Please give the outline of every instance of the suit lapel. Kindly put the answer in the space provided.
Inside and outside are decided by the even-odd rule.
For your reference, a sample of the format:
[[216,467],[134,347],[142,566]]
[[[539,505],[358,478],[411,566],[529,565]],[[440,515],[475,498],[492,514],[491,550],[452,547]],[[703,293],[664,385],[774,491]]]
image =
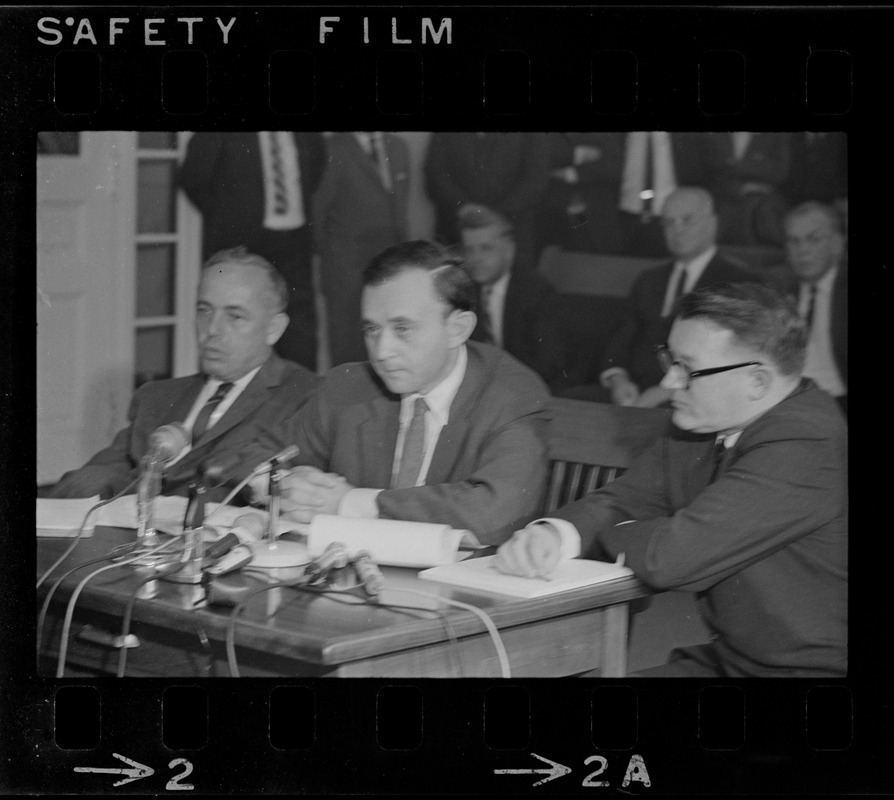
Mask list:
[[266,401],[271,387],[276,387],[281,383],[282,363],[277,357],[273,357],[266,362],[248,385],[221,418],[205,433],[189,455],[195,452],[201,453],[243,421]]
[[358,422],[358,443],[360,451],[357,463],[363,465],[364,473],[359,479],[362,485],[374,487],[390,487],[395,450],[399,425],[400,401],[383,395],[371,401],[365,406],[365,418]]
[[463,451],[463,447],[470,428],[468,420],[473,416],[486,381],[488,370],[495,367],[494,363],[484,364],[484,360],[472,346],[467,345],[468,360],[465,375],[455,398],[451,406],[448,424],[442,428],[429,468],[425,484],[432,485],[450,480],[451,474]]

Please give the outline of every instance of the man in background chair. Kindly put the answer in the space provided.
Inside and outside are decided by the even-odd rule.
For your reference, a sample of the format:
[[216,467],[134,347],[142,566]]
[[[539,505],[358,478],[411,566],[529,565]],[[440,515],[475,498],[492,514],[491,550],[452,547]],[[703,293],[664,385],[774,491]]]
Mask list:
[[497,212],[482,206],[467,208],[457,216],[466,268],[478,287],[478,322],[471,339],[497,345],[546,378],[558,353],[548,350],[553,336],[548,315],[554,290],[550,282],[533,268],[519,263],[521,256],[517,247],[513,228],[507,219]]
[[671,312],[675,300],[686,292],[720,283],[753,279],[743,268],[719,255],[716,244],[718,222],[711,194],[698,187],[682,187],[668,196],[662,207],[661,218],[667,249],[674,258],[672,262],[649,269],[638,276],[630,292],[629,302],[632,314],[606,343],[600,380],[603,392],[590,399],[607,400],[619,405],[659,406],[668,402],[670,396],[667,390],[659,386],[662,376],[654,357],[654,347],[665,341],[672,322]]

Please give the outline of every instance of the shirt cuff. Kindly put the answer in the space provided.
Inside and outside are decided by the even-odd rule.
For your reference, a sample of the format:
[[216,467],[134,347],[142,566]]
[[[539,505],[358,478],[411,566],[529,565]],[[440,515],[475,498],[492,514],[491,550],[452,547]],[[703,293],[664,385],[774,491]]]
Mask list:
[[580,536],[575,526],[566,520],[555,518],[542,518],[529,523],[532,525],[543,523],[549,524],[559,533],[560,539],[560,560],[564,560],[578,558],[581,554],[581,543]]
[[341,499],[338,509],[338,515],[353,518],[377,519],[379,515],[376,499],[381,489],[355,488],[348,491]]
[[610,388],[609,379],[616,375],[622,375],[627,376],[627,370],[620,367],[613,367],[603,371],[599,377],[600,383],[603,388]]

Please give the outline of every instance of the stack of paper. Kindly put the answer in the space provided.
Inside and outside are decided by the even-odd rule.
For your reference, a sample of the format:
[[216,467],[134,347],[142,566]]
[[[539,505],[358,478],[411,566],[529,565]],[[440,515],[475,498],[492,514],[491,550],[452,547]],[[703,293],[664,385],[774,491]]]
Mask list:
[[419,573],[419,578],[453,586],[457,586],[516,597],[528,598],[544,596],[568,590],[602,583],[634,575],[630,568],[618,564],[584,559],[569,559],[561,561],[549,578],[532,578],[507,575],[498,571],[494,565],[495,556],[489,556],[425,570]]

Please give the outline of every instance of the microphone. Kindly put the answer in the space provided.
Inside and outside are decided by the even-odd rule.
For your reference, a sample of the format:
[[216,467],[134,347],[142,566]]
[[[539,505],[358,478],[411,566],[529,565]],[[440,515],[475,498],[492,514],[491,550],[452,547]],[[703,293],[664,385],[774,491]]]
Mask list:
[[309,583],[322,577],[326,574],[334,569],[339,569],[345,567],[350,559],[344,545],[340,542],[331,542],[320,556],[312,561],[305,567],[304,574]]
[[351,561],[355,571],[362,584],[362,588],[367,595],[371,597],[376,597],[380,594],[384,584],[384,578],[380,570],[367,551],[361,551],[355,554]]
[[261,540],[265,534],[267,526],[263,515],[256,512],[250,512],[237,517],[229,532],[219,540],[208,547],[206,554],[207,559],[215,560],[225,555],[238,545],[250,545]]
[[150,449],[149,453],[152,459],[160,463],[165,464],[178,457],[189,444],[186,430],[183,424],[178,422],[161,426],[150,435],[148,441]]
[[266,459],[252,470],[252,477],[263,474],[273,468],[280,468],[297,456],[300,452],[300,448],[293,444],[286,447],[278,453],[271,457]]

